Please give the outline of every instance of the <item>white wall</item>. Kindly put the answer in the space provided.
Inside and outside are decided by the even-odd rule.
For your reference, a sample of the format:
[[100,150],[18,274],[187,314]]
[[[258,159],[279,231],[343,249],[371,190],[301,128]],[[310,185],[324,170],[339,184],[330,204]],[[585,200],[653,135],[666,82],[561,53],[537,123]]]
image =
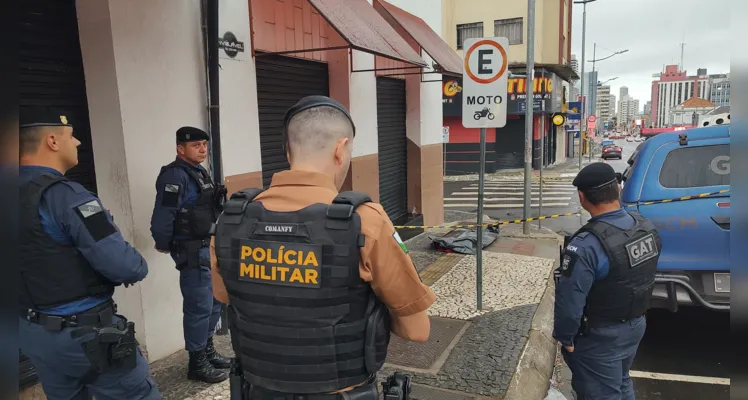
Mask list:
[[226,57],[223,50],[219,48],[219,75],[221,138],[223,174],[229,176],[262,170],[258,109],[256,71],[255,62],[251,54],[252,47],[250,33],[249,6],[247,0],[221,0],[219,4],[219,36],[228,31],[234,33],[239,41],[244,42],[245,51],[233,59]]
[[121,311],[137,323],[138,339],[147,348],[151,362],[184,348],[182,333],[182,304],[178,274],[170,257],[156,252],[150,232],[150,220],[155,200],[155,181],[160,168],[175,158],[175,131],[185,124],[207,129],[207,101],[200,21],[200,0],[78,0],[79,22],[97,172],[97,180],[105,206],[113,209],[117,224],[126,228],[125,236],[147,259],[149,266],[148,277],[134,288],[119,290],[115,298],[122,306]]
[[[376,77],[374,71],[368,72],[355,72],[350,74],[349,98],[351,103],[349,109],[356,128],[356,136],[354,142],[353,157],[358,157],[378,153],[377,98]],[[375,59],[374,55],[353,49],[351,58],[355,70],[369,70],[375,68]]]
[[[442,86],[440,82],[420,83],[420,76],[411,76],[406,79],[406,91],[420,84],[420,109],[419,118],[420,128],[414,132],[420,132],[419,136],[413,135],[414,130],[408,128],[408,138],[420,147],[432,144],[442,143],[442,127],[443,123],[442,102]],[[441,36],[442,24],[442,0],[388,0],[388,2],[424,20],[435,33]],[[427,74],[423,76],[423,80],[441,80],[441,74]],[[420,56],[431,66],[432,60],[424,50]],[[409,121],[409,128],[417,121]],[[408,104],[415,104],[411,99]]]

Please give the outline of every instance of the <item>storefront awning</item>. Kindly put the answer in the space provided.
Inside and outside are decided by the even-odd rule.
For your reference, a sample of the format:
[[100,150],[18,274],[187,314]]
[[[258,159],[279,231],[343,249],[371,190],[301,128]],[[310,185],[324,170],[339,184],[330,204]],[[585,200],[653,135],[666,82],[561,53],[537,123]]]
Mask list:
[[349,45],[354,49],[395,60],[419,66],[427,66],[426,62],[408,44],[374,9],[366,0],[308,0],[309,2]]
[[383,0],[374,0],[383,7],[377,9],[390,14],[384,16],[386,20],[391,21],[392,19],[404,29],[438,65],[435,71],[447,75],[459,77],[463,75],[463,64],[462,59],[456,52],[452,50],[444,40],[429,27],[427,23],[420,18],[401,9]]

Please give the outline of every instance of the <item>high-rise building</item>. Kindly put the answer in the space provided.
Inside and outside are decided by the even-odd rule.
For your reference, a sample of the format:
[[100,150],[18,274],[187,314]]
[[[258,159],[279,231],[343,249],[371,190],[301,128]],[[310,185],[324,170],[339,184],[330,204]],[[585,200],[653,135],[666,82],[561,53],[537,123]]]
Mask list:
[[609,117],[611,121],[616,115],[616,96],[610,93],[609,98],[609,112],[610,116]]
[[651,97],[652,104],[651,117],[651,124],[655,127],[665,127],[670,124],[670,110],[692,97],[704,99],[709,98],[709,80],[706,69],[697,69],[697,76],[688,76],[685,70],[679,71],[678,65],[667,65],[663,72],[653,75],[656,79],[652,82]]
[[629,125],[631,121],[635,120],[637,115],[639,115],[639,99],[634,99],[629,96],[625,99],[619,101],[618,122],[621,124]]
[[626,99],[628,96],[628,87],[624,86],[623,86],[619,88],[620,101],[626,100]]
[[[570,92],[569,101],[577,101],[577,99],[581,93],[580,88],[580,79],[570,81]],[[575,54],[571,54],[570,59],[570,66],[575,73],[579,76],[579,62],[577,59]]]
[[709,101],[718,107],[723,106],[730,106],[730,81],[729,74],[716,74],[709,76]]
[[596,91],[598,72],[594,71],[595,72],[587,72],[585,78],[585,86],[582,90],[582,95],[587,98],[586,107],[586,115],[596,114]]
[[577,59],[575,54],[571,54],[570,62],[570,66],[575,73],[579,74],[579,62]]
[[652,103],[651,101],[647,101],[644,105],[642,114],[645,115],[651,115],[652,107]]
[[612,115],[610,111],[610,86],[607,85],[603,86],[598,86],[596,93],[596,97],[595,114],[597,118],[597,124],[601,126],[605,122],[607,122],[611,120]]

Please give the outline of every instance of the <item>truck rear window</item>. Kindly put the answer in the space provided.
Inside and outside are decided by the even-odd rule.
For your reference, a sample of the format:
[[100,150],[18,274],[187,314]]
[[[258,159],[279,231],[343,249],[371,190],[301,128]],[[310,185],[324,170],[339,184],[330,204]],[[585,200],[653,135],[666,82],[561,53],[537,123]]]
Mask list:
[[666,188],[686,188],[729,185],[730,167],[730,156],[729,145],[712,145],[698,147],[678,148],[668,153],[664,161],[659,177],[660,184]]

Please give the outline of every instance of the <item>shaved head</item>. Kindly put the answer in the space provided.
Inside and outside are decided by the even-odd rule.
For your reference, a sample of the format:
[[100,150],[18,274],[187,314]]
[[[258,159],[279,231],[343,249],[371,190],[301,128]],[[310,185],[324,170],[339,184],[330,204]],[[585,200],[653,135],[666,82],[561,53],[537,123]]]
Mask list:
[[332,107],[320,106],[301,111],[289,120],[287,131],[287,137],[291,162],[301,161],[305,162],[318,158],[330,158],[341,139],[348,139],[347,146],[351,146],[351,142],[353,138],[353,128],[347,117],[340,111]]
[[62,127],[50,126],[35,126],[33,127],[25,127],[19,129],[19,152],[20,156],[26,156],[36,154],[42,142],[46,135],[51,133],[56,134],[60,133],[62,131]]

